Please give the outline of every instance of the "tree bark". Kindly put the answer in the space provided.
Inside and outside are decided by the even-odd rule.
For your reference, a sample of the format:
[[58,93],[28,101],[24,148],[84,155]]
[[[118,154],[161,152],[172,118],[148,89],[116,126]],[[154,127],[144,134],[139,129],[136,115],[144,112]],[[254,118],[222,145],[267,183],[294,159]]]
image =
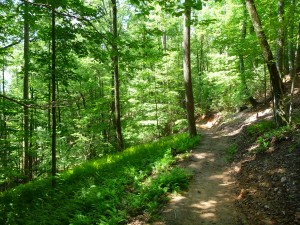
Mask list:
[[[239,65],[241,80],[243,92],[244,90],[247,94],[247,96],[249,95],[246,82],[245,72],[245,68],[244,57],[242,53],[240,53],[239,56]],[[246,6],[244,1],[243,4],[243,17],[244,15],[243,22],[241,32],[241,37],[242,41],[244,41],[246,37],[247,31],[247,11]]]
[[277,125],[280,126],[287,124],[287,118],[286,113],[284,109],[285,106],[283,96],[283,84],[276,66],[276,64],[265,34],[255,6],[253,0],[246,0],[246,4],[252,23],[257,37],[262,50],[265,61],[267,65],[268,70],[270,74],[270,78],[272,86],[273,92],[273,104],[274,118]]
[[[3,120],[3,125],[1,125],[0,130],[1,128],[0,137],[2,140],[3,138],[4,146],[4,150],[2,159],[3,167],[5,168],[7,167],[8,159],[8,139],[7,141],[8,136],[7,127],[7,122],[6,124],[7,119],[6,112],[3,110],[2,118],[0,118],[2,120],[0,123],[1,124]],[[3,54],[3,58],[2,77],[2,85],[1,92],[4,96],[6,94],[5,91],[5,58]],[[1,101],[3,105],[3,108],[6,108],[5,99],[1,97]]]
[[292,115],[294,96],[294,87],[296,75],[296,71],[295,54],[294,44],[293,40],[294,34],[294,29],[295,5],[295,0],[291,0],[290,3],[291,3],[290,8],[290,12],[289,19],[290,17],[289,26],[289,39],[288,46],[289,66],[289,72],[291,79],[290,99],[289,103],[288,122],[291,123],[292,121]]
[[276,63],[277,61],[277,67],[280,77],[283,77],[283,63],[284,45],[284,6],[284,0],[278,0],[278,29],[277,48],[277,58]]
[[56,185],[56,179],[55,181],[56,175],[56,27],[55,29],[56,24],[55,7],[53,4],[52,9],[52,86],[51,84],[52,92],[52,187],[54,188]]
[[[31,109],[30,115],[29,132],[29,146],[30,152],[28,162],[29,160],[29,180],[32,180],[33,178],[33,141],[34,123],[34,114]],[[29,88],[31,89],[31,100],[35,99],[34,98],[34,93],[33,88]]]
[[118,47],[117,40],[118,36],[117,25],[117,9],[116,0],[111,0],[113,12],[113,35],[112,50],[113,58],[112,56],[114,75],[114,89],[115,117],[116,135],[117,139],[118,149],[120,150],[124,149],[124,145],[123,141],[121,123],[120,100],[119,83],[119,70],[118,63],[119,59],[118,54]]
[[300,20],[298,26],[297,42],[297,47],[295,57],[295,67],[296,73],[300,72]]
[[25,103],[23,110],[24,120],[23,118],[24,139],[23,138],[24,154],[23,162],[24,168],[24,173],[26,181],[30,180],[29,179],[29,109],[27,105],[28,104],[29,96],[29,19],[28,4],[25,0],[24,3],[24,69],[23,90],[23,99]]
[[289,72],[292,79],[295,75],[295,57],[294,40],[293,42],[294,34],[294,26],[295,4],[295,0],[291,0],[290,13],[289,18],[289,34],[288,49],[289,67]]
[[185,92],[186,106],[188,125],[189,132],[190,136],[194,136],[197,135],[196,126],[195,127],[194,106],[194,101],[192,83],[191,70],[190,49],[190,28],[191,18],[191,1],[189,0],[185,0],[184,22],[183,46],[184,54],[184,76]]

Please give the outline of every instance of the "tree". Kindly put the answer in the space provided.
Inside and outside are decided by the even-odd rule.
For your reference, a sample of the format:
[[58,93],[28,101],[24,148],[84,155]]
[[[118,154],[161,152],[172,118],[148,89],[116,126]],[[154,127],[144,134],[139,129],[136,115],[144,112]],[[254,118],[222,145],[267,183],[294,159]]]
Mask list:
[[52,48],[51,46],[52,52],[52,69],[51,67],[52,75],[52,84],[51,88],[52,92],[52,105],[51,103],[52,111],[52,161],[52,186],[55,187],[56,185],[55,176],[56,178],[56,104],[57,106],[56,97],[56,17],[55,6],[53,2],[52,5],[51,13],[52,31]]
[[295,69],[297,73],[300,72],[300,23],[299,21],[298,26],[297,42],[297,45],[295,59]]
[[190,38],[191,16],[191,7],[192,3],[191,0],[186,0],[184,4],[185,8],[184,9],[184,32],[183,36],[184,62],[184,75],[185,93],[186,107],[188,123],[188,127],[190,135],[190,136],[194,136],[197,135],[196,126],[195,127],[194,105],[194,101],[192,83],[191,73],[190,44]]
[[283,64],[284,46],[284,41],[285,37],[284,32],[284,0],[278,0],[278,29],[277,48],[277,66],[280,77],[283,77]]
[[274,117],[277,125],[280,126],[287,124],[287,120],[286,113],[284,108],[285,106],[283,92],[283,84],[276,66],[273,55],[265,34],[259,17],[255,6],[253,0],[246,0],[246,5],[257,37],[266,63],[270,74],[270,79],[272,84],[273,98],[273,105]]
[[119,67],[118,63],[119,59],[118,52],[118,37],[117,16],[117,7],[116,0],[111,0],[113,12],[112,11],[113,19],[113,31],[112,52],[112,57],[113,63],[112,61],[113,66],[114,82],[114,103],[115,117],[116,135],[117,139],[118,147],[121,151],[124,147],[123,139],[122,135],[121,118],[120,105],[119,74]]
[[294,22],[295,12],[295,0],[290,0],[290,6],[289,25],[289,32],[288,37],[289,35],[288,48],[289,67],[289,73],[292,79],[295,75],[295,56],[294,39],[294,30],[295,26]]
[[294,86],[296,75],[296,69],[297,65],[295,57],[295,53],[297,58],[297,48],[296,51],[295,51],[293,39],[294,35],[294,30],[295,26],[294,22],[295,12],[295,0],[291,0],[290,3],[290,14],[289,19],[290,17],[289,25],[290,23],[289,30],[289,35],[288,48],[289,68],[289,73],[292,81],[291,84],[290,97],[289,106],[289,110],[288,115],[289,117],[288,120],[290,124],[292,120],[292,113],[294,93]]
[[29,18],[28,5],[27,1],[24,1],[24,68],[23,89],[23,98],[25,103],[24,108],[24,157],[23,161],[24,167],[24,174],[26,178],[26,180],[30,179],[29,174],[30,174],[29,167],[29,154],[29,122],[29,109],[27,105],[28,104],[29,96]]

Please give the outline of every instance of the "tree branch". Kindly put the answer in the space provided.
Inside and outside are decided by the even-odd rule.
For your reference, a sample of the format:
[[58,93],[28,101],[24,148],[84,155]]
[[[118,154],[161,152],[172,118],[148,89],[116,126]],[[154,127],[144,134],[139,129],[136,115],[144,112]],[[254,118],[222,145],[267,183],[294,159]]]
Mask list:
[[4,50],[18,44],[23,40],[21,38],[20,40],[13,42],[12,43],[0,48],[0,52],[2,50]]
[[41,106],[34,105],[30,104],[26,104],[15,99],[2,94],[0,94],[0,97],[15,103],[24,107],[39,109],[45,110],[49,108],[51,107],[49,105]]
[[[55,9],[55,13],[57,13],[59,15],[69,17],[75,19],[79,20],[77,21],[85,22],[93,28],[99,36],[107,41],[111,44],[109,39],[104,36],[95,26],[90,20],[80,15],[78,16],[69,14],[69,13],[60,12],[56,10]],[[36,3],[25,0],[26,3],[36,6],[43,7],[48,9],[52,9],[51,6],[52,5],[46,4]]]

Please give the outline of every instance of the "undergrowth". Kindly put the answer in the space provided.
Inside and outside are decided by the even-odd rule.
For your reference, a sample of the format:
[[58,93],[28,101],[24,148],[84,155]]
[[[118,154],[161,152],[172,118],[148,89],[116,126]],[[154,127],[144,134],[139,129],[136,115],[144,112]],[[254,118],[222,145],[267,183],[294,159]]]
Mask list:
[[40,224],[38,225],[47,224],[51,225],[60,224],[102,224],[125,224],[131,218],[141,214],[155,215],[157,211],[167,200],[167,192],[176,192],[187,188],[190,175],[185,170],[172,167],[175,161],[171,153],[171,147],[176,149],[180,152],[184,152],[199,143],[199,137],[189,138],[187,134],[181,134],[174,136],[168,137],[155,142],[128,148],[124,152],[112,155],[109,155],[97,160],[91,161],[59,175],[56,180],[57,184],[56,188],[51,188],[51,179],[47,178],[25,184],[0,194],[0,224]]
[[232,162],[234,159],[234,157],[238,150],[238,146],[235,142],[233,145],[232,143],[226,151],[226,155],[225,157],[227,162]]
[[277,127],[274,121],[266,120],[264,120],[257,123],[251,125],[247,127],[247,131],[249,135],[256,138],[256,142],[257,146],[254,150],[254,153],[262,153],[268,150],[271,146],[271,145],[282,141],[283,140],[288,138],[294,131],[294,127],[290,126]]

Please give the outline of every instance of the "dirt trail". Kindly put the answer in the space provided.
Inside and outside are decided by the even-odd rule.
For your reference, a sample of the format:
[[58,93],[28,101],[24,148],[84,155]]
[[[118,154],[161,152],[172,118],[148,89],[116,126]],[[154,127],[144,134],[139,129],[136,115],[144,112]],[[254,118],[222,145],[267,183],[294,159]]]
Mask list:
[[184,162],[184,167],[191,170],[194,175],[191,181],[188,191],[176,196],[172,196],[171,200],[168,205],[164,208],[161,215],[163,219],[163,222],[156,222],[155,225],[200,225],[204,224],[227,225],[240,225],[244,224],[241,216],[236,212],[236,208],[234,202],[236,196],[233,192],[234,186],[234,182],[230,174],[230,170],[226,162],[225,157],[226,149],[231,145],[231,137],[223,135],[215,131],[206,129],[205,130],[201,130],[202,136],[201,144],[195,149],[194,149],[190,159]]

